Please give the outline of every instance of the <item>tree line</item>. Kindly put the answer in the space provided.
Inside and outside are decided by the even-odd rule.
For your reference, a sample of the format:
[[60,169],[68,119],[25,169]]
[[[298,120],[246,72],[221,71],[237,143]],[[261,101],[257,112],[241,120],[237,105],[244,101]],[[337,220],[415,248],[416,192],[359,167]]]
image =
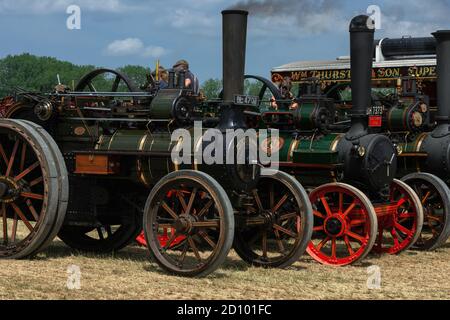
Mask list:
[[[15,88],[18,87],[31,91],[51,92],[58,83],[57,75],[59,75],[61,83],[66,85],[73,89],[81,78],[86,74],[98,68],[93,65],[76,65],[70,62],[62,61],[52,57],[42,57],[26,53],[18,55],[10,55],[0,60],[0,99],[6,96],[14,94]],[[150,69],[142,66],[134,65],[127,65],[118,69],[118,70],[127,75],[138,87],[142,85],[146,82],[146,77],[150,73]],[[219,79],[208,79],[202,83],[202,90],[206,97],[213,99],[219,97],[222,87],[222,81]],[[114,79],[105,78],[96,80],[96,87],[97,91],[109,91]],[[258,87],[253,83],[246,81],[246,93],[251,94],[258,95]]]

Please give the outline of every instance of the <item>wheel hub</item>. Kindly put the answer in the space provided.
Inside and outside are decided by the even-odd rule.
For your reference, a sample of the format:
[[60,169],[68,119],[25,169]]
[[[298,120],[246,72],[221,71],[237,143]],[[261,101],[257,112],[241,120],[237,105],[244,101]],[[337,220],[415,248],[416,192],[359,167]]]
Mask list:
[[328,218],[325,222],[325,232],[330,236],[334,237],[338,237],[344,234],[345,232],[346,223],[342,218],[338,217],[330,217],[332,218]]
[[15,201],[19,197],[21,188],[20,187],[18,183],[11,178],[5,176],[1,176],[0,179],[0,203],[11,203]]
[[196,221],[194,217],[190,215],[181,215],[175,222],[175,228],[178,234],[187,234],[193,231],[193,223]]

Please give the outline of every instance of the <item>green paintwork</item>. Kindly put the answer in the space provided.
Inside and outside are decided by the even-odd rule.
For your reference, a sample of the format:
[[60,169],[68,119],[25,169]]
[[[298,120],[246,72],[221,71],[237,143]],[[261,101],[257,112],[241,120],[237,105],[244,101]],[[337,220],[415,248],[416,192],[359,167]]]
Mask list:
[[174,104],[181,95],[183,90],[177,89],[166,89],[160,91],[155,97],[152,101],[150,108],[150,113],[149,115],[151,119],[170,119],[173,117],[172,112]]

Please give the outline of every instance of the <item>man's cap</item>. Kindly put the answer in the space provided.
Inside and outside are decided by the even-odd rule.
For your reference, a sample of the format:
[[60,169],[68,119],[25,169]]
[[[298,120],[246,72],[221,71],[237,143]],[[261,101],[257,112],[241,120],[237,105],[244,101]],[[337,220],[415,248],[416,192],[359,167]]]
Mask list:
[[188,68],[189,68],[189,64],[188,61],[184,60],[180,60],[178,61],[174,64],[173,68],[178,68],[176,67],[184,66]]

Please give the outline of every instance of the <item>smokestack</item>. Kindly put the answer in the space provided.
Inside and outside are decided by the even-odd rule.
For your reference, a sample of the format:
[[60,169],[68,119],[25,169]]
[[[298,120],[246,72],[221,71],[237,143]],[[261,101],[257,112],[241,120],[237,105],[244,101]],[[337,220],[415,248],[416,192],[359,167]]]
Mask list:
[[245,61],[246,51],[247,26],[248,12],[240,10],[226,10],[222,12],[223,18],[223,98],[225,102],[229,102],[234,101],[234,96],[236,95],[243,94],[244,90]]
[[374,35],[375,31],[373,27],[375,25],[372,19],[365,15],[361,15],[354,18],[350,24],[350,42],[351,64],[352,105],[353,104],[351,114],[352,128],[350,129],[348,137],[355,138],[367,134],[368,122],[367,110],[371,105],[371,87],[373,59],[374,41]]
[[438,110],[437,114],[436,119],[440,124],[446,124],[450,123],[450,92],[449,88],[450,82],[450,30],[441,30],[433,33],[433,35],[437,41],[437,74],[438,78],[437,83]]

